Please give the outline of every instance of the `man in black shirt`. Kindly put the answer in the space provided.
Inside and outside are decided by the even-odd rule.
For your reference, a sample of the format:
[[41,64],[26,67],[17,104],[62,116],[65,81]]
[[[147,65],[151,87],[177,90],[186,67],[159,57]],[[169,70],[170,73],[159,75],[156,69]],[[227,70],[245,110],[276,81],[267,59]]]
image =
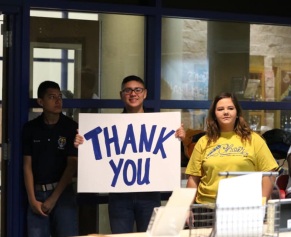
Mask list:
[[[159,207],[161,204],[161,197],[160,192],[133,192],[131,193],[110,193],[108,206],[110,226],[113,234],[133,232],[135,223],[137,232],[146,232],[152,213],[155,207]],[[146,99],[147,93],[144,82],[140,77],[133,75],[124,78],[121,85],[120,97],[124,104],[124,108],[123,113],[143,113],[154,112],[145,108],[143,105],[144,100]],[[183,140],[185,137],[185,132],[183,126],[182,126],[176,130],[175,136]],[[79,133],[76,137],[74,144],[77,147],[84,142],[84,138]]]
[[76,174],[77,166],[77,150],[73,144],[74,139],[77,132],[78,124],[74,121],[62,113],[62,96],[59,85],[52,81],[44,81],[39,85],[38,92],[38,103],[43,109],[43,113],[36,118],[26,123],[23,128],[23,135],[22,139],[23,145],[24,167],[24,178],[29,204],[27,214],[27,228],[29,237],[46,237],[55,236],[59,237],[74,236],[78,235],[78,227],[76,194],[72,184],[72,178]]

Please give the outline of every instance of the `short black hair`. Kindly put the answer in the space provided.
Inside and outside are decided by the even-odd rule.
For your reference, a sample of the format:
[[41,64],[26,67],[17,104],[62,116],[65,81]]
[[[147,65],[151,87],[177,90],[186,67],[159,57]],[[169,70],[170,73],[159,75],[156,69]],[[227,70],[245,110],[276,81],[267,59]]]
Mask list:
[[125,77],[122,82],[121,87],[122,90],[123,88],[123,87],[127,82],[132,81],[136,81],[140,83],[145,87],[145,83],[144,83],[143,79],[142,79],[139,77],[134,75],[130,75],[130,76]]
[[47,89],[51,88],[55,89],[59,89],[60,91],[60,87],[59,84],[53,81],[44,81],[39,85],[37,93],[38,98],[43,98],[47,90]]

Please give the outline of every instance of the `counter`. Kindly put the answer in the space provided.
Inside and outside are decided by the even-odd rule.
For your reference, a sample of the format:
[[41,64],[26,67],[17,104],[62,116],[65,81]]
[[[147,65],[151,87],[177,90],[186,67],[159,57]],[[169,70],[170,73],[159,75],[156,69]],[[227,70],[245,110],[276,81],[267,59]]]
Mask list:
[[[87,235],[86,237],[90,236],[93,237],[149,237],[147,233],[143,232],[141,233],[133,233],[119,234],[103,235],[99,234],[95,234]],[[211,234],[211,229],[194,229],[193,231],[195,232],[195,230],[197,231],[198,230],[200,234],[201,232],[202,231],[206,231],[202,233],[205,234],[202,236],[207,236],[207,233]],[[180,234],[180,237],[189,237],[189,230],[182,230]],[[289,237],[291,236],[291,232],[281,232],[278,237]],[[193,237],[195,237],[195,233],[194,234],[193,232]],[[83,237],[85,237],[84,235]]]

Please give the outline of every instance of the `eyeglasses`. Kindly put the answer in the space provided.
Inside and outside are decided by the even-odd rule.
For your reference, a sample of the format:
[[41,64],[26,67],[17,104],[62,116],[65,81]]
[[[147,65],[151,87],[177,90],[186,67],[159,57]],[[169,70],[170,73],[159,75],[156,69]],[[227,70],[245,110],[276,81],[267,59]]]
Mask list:
[[138,87],[133,89],[131,88],[126,88],[122,90],[122,93],[127,94],[131,94],[133,91],[137,94],[139,94],[143,92],[144,90],[144,88],[143,88]]

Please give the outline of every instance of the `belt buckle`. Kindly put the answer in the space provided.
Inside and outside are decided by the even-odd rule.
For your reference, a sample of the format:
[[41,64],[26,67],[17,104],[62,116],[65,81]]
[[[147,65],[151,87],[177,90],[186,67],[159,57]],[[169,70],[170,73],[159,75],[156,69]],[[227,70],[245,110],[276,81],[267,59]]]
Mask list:
[[54,190],[58,183],[56,181],[55,183],[51,183],[47,184],[38,185],[40,190],[44,192],[47,191],[49,191]]
[[47,191],[46,186],[47,185],[41,185],[41,189],[43,192]]
[[49,191],[54,189],[54,187],[52,183],[46,185],[46,189]]

